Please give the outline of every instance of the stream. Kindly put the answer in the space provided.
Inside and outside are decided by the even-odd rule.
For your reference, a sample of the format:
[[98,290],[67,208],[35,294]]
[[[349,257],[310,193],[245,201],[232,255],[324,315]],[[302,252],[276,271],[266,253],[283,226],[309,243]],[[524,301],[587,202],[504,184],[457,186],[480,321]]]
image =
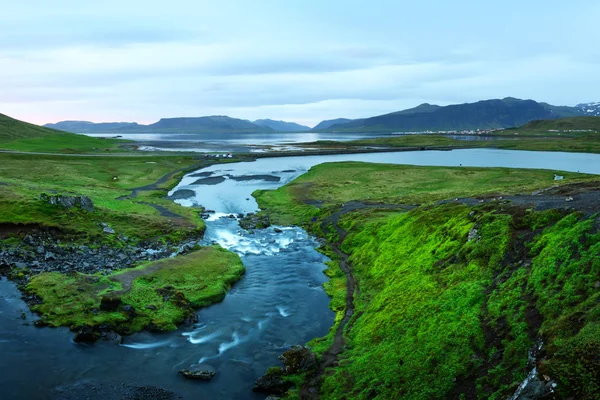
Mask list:
[[[273,227],[249,233],[241,230],[237,221],[228,215],[257,211],[257,204],[250,195],[256,189],[274,189],[292,180],[317,164],[329,161],[361,161],[399,164],[465,166],[495,166],[548,169],[548,180],[551,185],[553,172],[562,170],[600,174],[600,155],[594,154],[471,149],[462,150],[265,158],[252,162],[220,164],[187,174],[170,194],[187,188],[189,196],[175,201],[185,206],[201,205],[214,212],[207,221],[204,244],[216,243],[239,254],[247,269],[246,275],[235,285],[222,302],[198,311],[199,321],[195,326],[164,334],[140,333],[126,338],[121,346],[100,342],[93,345],[75,344],[68,329],[34,328],[31,322],[37,318],[29,312],[13,283],[4,279],[0,280],[0,384],[3,399],[72,399],[82,392],[89,399],[121,398],[110,394],[119,393],[119,387],[149,385],[171,390],[186,399],[265,399],[264,395],[252,394],[251,389],[254,381],[270,366],[278,364],[277,356],[293,345],[303,344],[313,338],[325,335],[333,323],[334,314],[328,307],[329,299],[320,285],[327,279],[322,272],[326,258],[316,250],[317,241],[298,227],[279,227],[280,233]],[[177,374],[177,370],[199,363],[215,368],[217,375],[209,382],[188,381]],[[196,182],[208,178],[216,179]]]

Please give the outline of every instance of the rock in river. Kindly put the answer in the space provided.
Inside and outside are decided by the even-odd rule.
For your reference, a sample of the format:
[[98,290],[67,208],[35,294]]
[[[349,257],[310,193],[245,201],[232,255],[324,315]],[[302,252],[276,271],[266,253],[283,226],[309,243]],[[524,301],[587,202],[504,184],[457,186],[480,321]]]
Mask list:
[[182,369],[178,372],[187,379],[198,380],[211,380],[216,374],[215,370],[208,366],[204,365],[193,365],[188,369]]

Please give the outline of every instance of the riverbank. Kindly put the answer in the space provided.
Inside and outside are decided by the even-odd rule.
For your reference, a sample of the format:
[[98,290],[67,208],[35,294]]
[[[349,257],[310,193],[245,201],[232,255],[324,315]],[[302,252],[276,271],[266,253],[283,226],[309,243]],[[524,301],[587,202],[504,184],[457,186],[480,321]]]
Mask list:
[[[181,207],[165,197],[185,172],[219,162],[219,160],[199,160],[193,157],[153,156],[118,157],[106,156],[67,158],[57,155],[0,154],[0,246],[0,273],[17,281],[31,308],[41,315],[38,325],[67,326],[77,333],[77,340],[91,341],[112,331],[123,335],[145,329],[168,330],[192,316],[194,309],[223,299],[225,289],[242,276],[241,262],[231,259],[234,254],[210,249],[212,256],[197,251],[174,259],[182,266],[191,266],[178,282],[162,279],[158,266],[166,263],[155,260],[187,253],[197,248],[205,229],[201,209]],[[151,279],[154,284],[144,286],[144,291],[122,293],[132,300],[109,310],[103,309],[100,303],[102,297],[112,291],[123,290],[113,278],[135,267],[156,272],[136,279],[134,288],[141,288],[141,281]],[[201,288],[190,284],[188,280],[208,271],[218,271],[222,277],[207,278]],[[158,301],[148,294],[155,289],[174,301]],[[205,255],[190,261],[194,254]],[[191,295],[192,288],[201,294]],[[225,273],[223,262],[231,272]]]
[[[557,186],[542,175],[525,179],[524,185],[509,189],[516,176],[503,180],[489,176],[472,187],[465,187],[461,174],[475,174],[467,179],[477,183],[477,174],[494,174],[489,168],[476,171],[466,168],[457,176],[447,175],[435,183],[429,181],[427,168],[419,171],[420,180],[407,178],[412,167],[385,166],[382,170],[370,165],[351,163],[322,165],[276,191],[255,193],[260,206],[276,221],[299,224],[328,241],[324,250],[332,259],[328,288],[338,322],[326,337],[310,343],[322,362],[318,368],[287,378],[299,386],[288,395],[306,398],[397,398],[418,399],[441,398],[506,398],[517,392],[517,398],[564,398],[570,396],[595,398],[599,384],[593,348],[597,348],[600,272],[593,261],[598,250],[597,203],[600,198],[600,185],[596,177],[585,177],[577,184],[571,175]],[[403,188],[392,183],[377,185],[386,173],[402,182]],[[517,388],[529,374],[528,384]],[[451,196],[442,202],[446,189]]]

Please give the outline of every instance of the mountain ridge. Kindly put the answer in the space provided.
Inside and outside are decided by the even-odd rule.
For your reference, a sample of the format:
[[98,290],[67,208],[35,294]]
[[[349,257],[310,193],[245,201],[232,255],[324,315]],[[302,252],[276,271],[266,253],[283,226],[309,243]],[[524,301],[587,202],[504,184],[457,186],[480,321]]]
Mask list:
[[293,122],[289,122],[280,120],[264,119],[257,119],[259,120],[252,121],[255,125],[267,127],[275,131],[282,132],[307,132],[311,130],[310,127]]
[[447,131],[481,129],[497,129],[521,126],[533,120],[541,120],[580,116],[584,115],[580,108],[564,106],[555,106],[545,103],[539,103],[533,100],[525,100],[509,97],[502,99],[483,100],[472,103],[455,104],[446,106],[436,106],[425,103],[415,108],[329,126],[325,131],[346,132],[359,132],[363,131],[380,132],[439,131]]

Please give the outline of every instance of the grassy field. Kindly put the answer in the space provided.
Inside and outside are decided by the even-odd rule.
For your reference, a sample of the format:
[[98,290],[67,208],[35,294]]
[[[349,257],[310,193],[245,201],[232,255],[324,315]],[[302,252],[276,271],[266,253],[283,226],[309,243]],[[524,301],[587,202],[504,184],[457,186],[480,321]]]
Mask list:
[[491,196],[503,194],[528,193],[557,183],[562,184],[596,178],[590,175],[555,171],[566,178],[562,181],[553,181],[553,172],[545,170],[497,168],[437,167],[429,167],[353,162],[319,164],[289,184],[273,191],[259,191],[254,194],[262,209],[267,209],[278,223],[289,224],[306,221],[310,218],[319,215],[321,209],[314,204],[326,207],[354,200],[400,204],[421,204],[439,200],[473,196]]
[[561,134],[536,131],[525,131],[520,130],[507,130],[494,135],[492,140],[476,140],[470,141],[454,139],[448,136],[424,134],[420,135],[401,135],[390,137],[367,139],[345,142],[323,141],[305,144],[305,147],[312,149],[338,150],[338,151],[358,149],[366,147],[386,147],[412,149],[425,149],[432,148],[436,149],[455,148],[494,148],[512,150],[555,151],[600,153],[600,134],[589,133],[567,134]]
[[[197,165],[201,162],[189,157],[174,156],[112,157],[69,157],[45,155],[0,154],[0,223],[35,224],[60,228],[84,239],[101,235],[100,222],[110,223],[117,233],[136,238],[151,238],[156,236],[204,230],[204,224],[193,209],[182,207],[164,198],[167,190],[176,184],[182,173],[176,174],[152,191],[142,192],[138,198],[118,200],[119,197],[129,195],[133,188],[151,184],[169,172]],[[69,210],[47,204],[39,199],[41,193],[69,195],[86,195],[92,199],[96,207],[96,212],[88,213],[77,208]],[[140,202],[145,202],[159,205],[183,217],[176,219],[163,218],[156,209]]]
[[[531,191],[555,184],[549,171],[470,168],[415,167],[353,163],[331,163],[313,167],[310,172],[280,189],[254,193],[260,206],[278,222],[302,224],[308,229],[335,244],[339,238],[331,227],[326,234],[322,225],[349,200],[378,202],[425,204],[410,211],[375,209],[362,209],[342,215],[339,224],[348,234],[341,247],[348,256],[360,289],[354,299],[355,308],[350,330],[345,331],[346,347],[336,368],[324,375],[320,396],[324,399],[506,399],[531,370],[527,355],[540,339],[544,344],[538,360],[538,370],[557,383],[556,392],[562,397],[597,399],[600,392],[600,365],[596,354],[600,344],[600,293],[596,286],[600,279],[600,236],[596,217],[567,210],[534,211],[499,201],[471,206],[459,203],[437,204],[435,200],[467,196],[487,196]],[[332,277],[326,287],[339,320],[344,308],[345,280],[338,267],[338,261],[326,245],[324,251],[333,257],[328,273]],[[310,342],[317,353],[322,353],[332,342],[333,329],[327,337]],[[564,184],[599,178],[578,174],[566,174]]]
[[[52,326],[68,326],[74,329],[85,325],[94,326],[106,324],[124,335],[147,328],[164,331],[172,330],[196,309],[222,300],[230,287],[244,275],[245,268],[236,254],[224,250],[219,247],[206,247],[189,254],[172,259],[161,260],[107,275],[90,275],[78,273],[66,275],[54,272],[34,276],[27,286],[26,291],[37,296],[44,302],[31,308],[40,314],[43,322]],[[102,309],[101,303],[103,298],[120,304],[113,310]],[[124,311],[126,305],[134,307],[135,313]]]

